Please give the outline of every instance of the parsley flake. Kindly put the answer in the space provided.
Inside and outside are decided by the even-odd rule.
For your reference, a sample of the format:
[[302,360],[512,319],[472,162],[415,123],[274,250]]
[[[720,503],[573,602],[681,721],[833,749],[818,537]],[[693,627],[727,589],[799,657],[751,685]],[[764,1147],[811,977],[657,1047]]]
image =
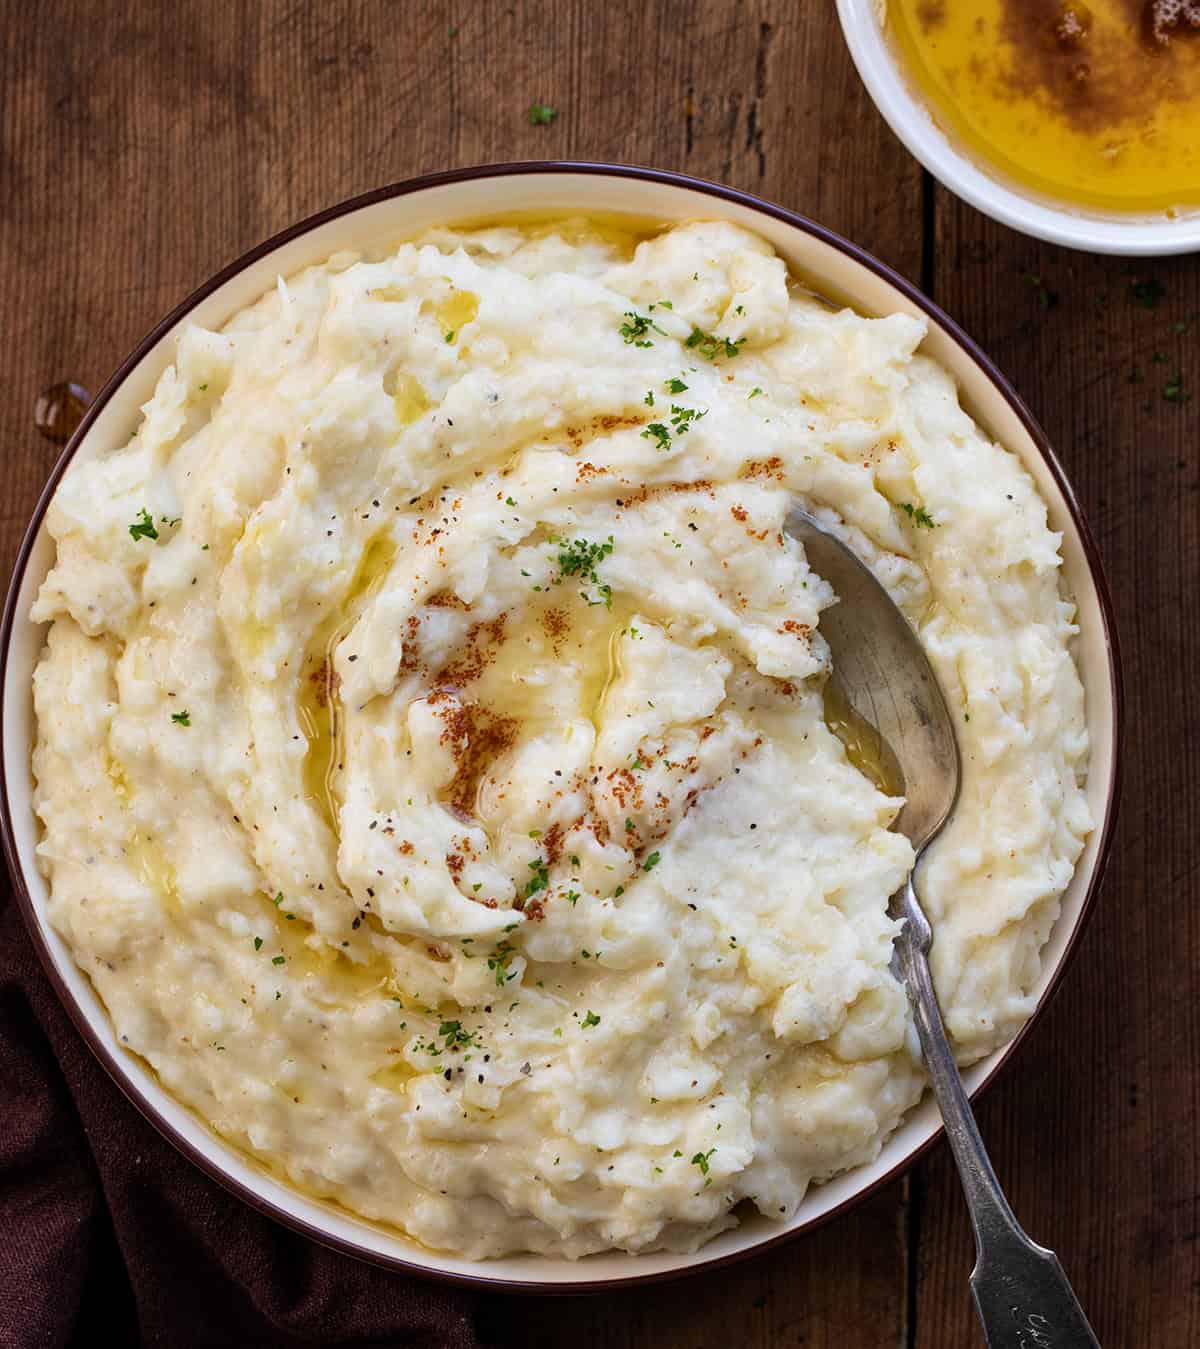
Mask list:
[[551,544],[559,548],[557,560],[560,574],[555,583],[560,583],[563,578],[577,576],[595,586],[601,598],[595,600],[585,591],[579,592],[589,604],[605,603],[606,607],[611,607],[612,588],[600,580],[596,570],[597,566],[614,551],[614,540],[611,534],[605,542],[596,542],[581,538],[569,541],[557,536],[551,539]]
[[533,874],[526,886],[525,894],[527,898],[547,888],[549,884],[549,876],[547,863],[539,856],[528,864]]
[[706,332],[695,326],[684,344],[689,348],[694,348],[705,358],[715,362],[723,356],[729,358],[737,356],[746,339],[742,338],[735,341],[728,338],[723,338]]
[[715,1152],[716,1147],[710,1149],[705,1153],[698,1152],[691,1158],[691,1164],[697,1166],[700,1170],[701,1174],[707,1176],[710,1170],[709,1159]]
[[472,1047],[481,1048],[482,1046],[475,1033],[464,1030],[459,1020],[446,1020],[441,1023],[438,1030],[438,1036],[444,1038],[446,1050],[451,1050],[463,1047]]
[[129,526],[129,532],[132,539],[136,541],[142,538],[157,540],[160,536],[147,509],[142,508],[136,521]]
[[532,125],[550,125],[558,117],[558,111],[554,106],[539,102],[534,102],[529,109],[529,120]]
[[899,503],[899,508],[906,513],[917,527],[932,528],[936,527],[936,522],[923,507],[915,506],[910,502]]
[[650,854],[646,859],[643,865],[643,870],[647,872],[651,871],[658,863],[661,859],[661,854],[657,851]]
[[1057,306],[1059,299],[1058,293],[1048,288],[1043,278],[1035,274],[1026,274],[1025,279],[1027,283],[1036,293],[1038,302],[1042,308],[1048,310]]
[[693,424],[707,415],[707,410],[701,411],[679,405],[672,404],[670,420],[678,437],[690,429]]
[[671,444],[670,431],[664,423],[655,422],[647,425],[640,434],[643,438],[654,439],[656,450],[668,450]]
[[1131,282],[1131,296],[1135,303],[1147,309],[1154,309],[1167,291],[1163,283],[1154,277],[1148,280]]
[[631,344],[640,347],[650,347],[654,344],[646,335],[652,330],[662,335],[666,335],[664,331],[647,316],[631,311],[625,311],[623,317],[627,320],[619,328],[619,334],[627,345]]
[[600,1024],[601,1018],[589,1009],[585,1018],[581,1024],[585,1028],[589,1028]]
[[174,723],[187,728],[191,725],[190,714],[187,710],[171,715],[171,721]]
[[517,971],[509,969],[512,957],[515,953],[514,949],[509,942],[502,942],[497,945],[496,952],[486,960],[488,969],[494,973],[497,987],[502,987],[509,981],[516,977]]

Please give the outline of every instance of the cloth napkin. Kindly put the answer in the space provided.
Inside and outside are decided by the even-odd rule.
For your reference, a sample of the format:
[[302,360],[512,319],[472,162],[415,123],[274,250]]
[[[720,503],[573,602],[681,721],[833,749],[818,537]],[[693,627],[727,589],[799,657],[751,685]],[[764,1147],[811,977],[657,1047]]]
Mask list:
[[208,1179],[173,1149],[122,1095],[76,1032],[45,977],[0,868],[0,1349],[106,1345],[204,1349],[208,1346],[410,1346],[433,1349],[484,1349],[476,1326],[477,1296],[432,1282],[393,1274],[325,1249],[263,1217]]

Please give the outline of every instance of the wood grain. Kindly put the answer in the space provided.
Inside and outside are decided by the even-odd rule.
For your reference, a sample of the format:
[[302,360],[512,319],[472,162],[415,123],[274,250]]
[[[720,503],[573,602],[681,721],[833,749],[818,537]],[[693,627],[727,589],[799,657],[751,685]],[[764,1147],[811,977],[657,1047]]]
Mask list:
[[[284,0],[128,6],[113,0],[54,0],[39,7],[0,0],[0,389],[6,489],[0,495],[0,559],[6,572],[55,450],[32,433],[32,402],[42,386],[69,376],[94,390],[157,318],[219,267],[276,229],[350,194],[419,173],[490,160],[580,157],[652,164],[724,180],[787,204],[854,238],[914,280],[923,280],[1011,375],[1050,430],[1101,540],[1120,609],[1131,695],[1124,820],[1103,902],[1065,987],[1024,1053],[981,1109],[982,1124],[1019,1213],[1036,1236],[1058,1247],[1107,1345],[1200,1343],[1196,1148],[1200,918],[1197,872],[1200,604],[1197,600],[1200,266],[1190,259],[1139,269],[1041,246],[987,222],[939,189],[935,237],[925,238],[921,176],[870,106],[849,63],[828,0],[721,2],[330,3]],[[951,1166],[940,1149],[911,1176],[812,1236],[712,1276],[594,1299],[485,1298],[478,1313],[481,1335],[495,1346],[846,1346],[944,1348],[980,1343],[965,1284],[973,1253]],[[1137,304],[1131,286],[1153,276],[1167,288],[1155,309]],[[551,126],[530,126],[526,110],[537,99],[560,110]],[[1192,401],[1162,397],[1178,372]]]
[[[1085,255],[1018,237],[939,190],[934,294],[1007,372],[1049,432],[1097,535],[1114,595],[1128,692],[1122,820],[1100,903],[1068,977],[1015,1068],[1004,1076],[980,1109],[981,1128],[1016,1211],[1034,1237],[1058,1250],[1105,1346],[1200,1344],[1200,1167],[1197,1163],[1197,1121],[1200,1115],[1200,697],[1195,676],[1200,653],[1200,452],[1200,265],[1195,258],[1131,262]],[[918,1345],[982,1345],[964,1282],[972,1261],[971,1241],[949,1156],[941,1150],[920,1173]]]

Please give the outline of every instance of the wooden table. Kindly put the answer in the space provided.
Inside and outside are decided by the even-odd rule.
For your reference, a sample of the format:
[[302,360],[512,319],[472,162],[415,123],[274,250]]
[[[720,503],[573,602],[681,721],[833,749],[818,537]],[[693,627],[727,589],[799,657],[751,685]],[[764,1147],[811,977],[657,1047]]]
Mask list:
[[[69,376],[95,390],[152,323],[212,272],[273,231],[347,195],[426,171],[485,161],[571,157],[653,164],[725,181],[796,208],[868,247],[930,293],[998,360],[1048,429],[1100,540],[1118,606],[1129,692],[1123,817],[1100,904],[1066,982],[1018,1061],[980,1106],[981,1126],[1016,1209],[1033,1234],[1059,1251],[1106,1347],[1200,1344],[1197,1104],[1200,1099],[1200,583],[1200,266],[1194,258],[1133,264],[1045,246],[991,223],[925,178],[870,106],[844,49],[830,0],[662,3],[651,0],[564,0],[560,3],[197,3],[128,5],[111,0],[48,0],[0,0],[4,54],[0,80],[0,373],[4,487],[0,502],[0,558],[7,574],[28,514],[57,451],[31,431],[34,397],[45,384]],[[949,1157],[940,1145],[906,1177],[818,1233],[714,1276],[576,1303],[498,1298],[484,1302],[479,1328],[495,1345],[632,1346],[954,1346],[980,1344],[966,1285],[973,1250]],[[527,109],[537,99],[559,109],[552,125],[531,126]],[[1163,394],[1181,373],[1183,398]]]

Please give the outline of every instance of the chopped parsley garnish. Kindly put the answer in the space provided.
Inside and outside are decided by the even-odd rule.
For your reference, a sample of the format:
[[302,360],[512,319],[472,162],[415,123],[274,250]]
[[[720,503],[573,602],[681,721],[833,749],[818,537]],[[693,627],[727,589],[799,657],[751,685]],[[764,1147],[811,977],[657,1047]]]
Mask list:
[[649,407],[653,407],[655,402],[655,398],[653,390],[648,390],[643,400],[644,404]]
[[711,361],[715,361],[723,356],[729,358],[735,357],[746,339],[742,338],[735,341],[728,338],[723,338],[706,332],[694,326],[685,343],[686,347],[696,349],[700,355]]
[[[683,435],[699,420],[707,415],[707,410],[699,410],[672,403],[670,410],[670,425],[676,437]],[[671,429],[663,422],[655,422],[647,425],[640,433],[643,438],[653,439],[657,450],[668,450],[671,444]],[[687,388],[679,381],[671,381],[671,384],[679,384],[683,388]]]
[[1173,380],[1169,381],[1163,388],[1163,396],[1167,401],[1178,402],[1189,401],[1190,395],[1184,391],[1182,373],[1177,373]]
[[263,944],[263,939],[257,936],[253,938],[255,952],[256,951],[260,950]]
[[679,394],[686,391],[689,387],[681,378],[675,377],[664,382],[667,391],[673,394]]
[[559,548],[557,559],[560,573],[556,584],[566,577],[577,576],[595,586],[601,598],[594,601],[586,591],[579,592],[590,605],[602,603],[611,608],[611,587],[600,581],[596,569],[599,564],[614,551],[614,540],[611,534],[605,542],[596,542],[581,538],[569,542],[560,537],[551,538],[551,543]]
[[1059,296],[1057,292],[1049,289],[1041,276],[1034,274],[1026,274],[1025,281],[1036,291],[1038,302],[1042,308],[1048,310],[1053,308],[1058,304]]
[[642,438],[651,438],[655,440],[655,448],[659,450],[665,450],[670,448],[671,441],[670,432],[667,426],[662,423],[656,422],[647,425],[641,432]]
[[487,959],[488,969],[494,973],[497,987],[503,987],[505,983],[516,977],[517,971],[508,969],[514,953],[514,949],[509,942],[500,942],[494,954]]
[[1163,283],[1154,277],[1148,280],[1131,282],[1131,296],[1135,303],[1148,309],[1154,309],[1167,291]]
[[549,883],[549,876],[547,863],[539,856],[528,864],[533,874],[526,886],[525,897],[530,897],[548,887]]
[[550,125],[558,117],[558,110],[553,106],[545,103],[535,102],[529,108],[529,120],[532,125]]
[[283,893],[279,891],[272,901],[275,906],[279,907],[283,900]]
[[282,955],[273,956],[272,963],[275,965],[282,965],[287,962],[285,956]]
[[171,722],[187,728],[191,725],[190,714],[187,710],[171,715]]
[[585,1028],[589,1028],[600,1024],[601,1018],[589,1009],[585,1018],[581,1024]]
[[573,890],[568,890],[566,897],[567,901],[573,906],[575,905],[580,897],[580,892]]
[[756,385],[747,396],[748,400],[763,394],[762,388]]
[[717,1148],[713,1147],[704,1153],[697,1152],[691,1159],[691,1164],[698,1167],[702,1175],[708,1176],[710,1170],[709,1159],[715,1152]]
[[672,404],[670,420],[677,436],[683,434],[690,429],[693,424],[707,415],[707,410],[703,411]]
[[932,528],[936,527],[936,522],[923,507],[916,506],[908,502],[899,503],[899,508],[906,513],[917,527]]
[[207,382],[198,385],[200,392],[206,392],[208,388]]
[[454,340],[456,334],[456,330],[448,330],[444,335],[444,339],[447,344],[451,344]]
[[623,317],[627,320],[619,327],[619,333],[625,343],[641,347],[649,347],[654,344],[647,336],[651,329],[661,335],[665,335],[664,331],[647,316],[631,311],[625,311]]
[[464,1030],[459,1020],[446,1020],[441,1023],[438,1030],[438,1036],[444,1038],[446,1050],[450,1050],[463,1047],[474,1047],[481,1048],[482,1046],[475,1033]]
[[147,509],[142,508],[136,521],[129,526],[129,532],[132,539],[136,541],[142,538],[157,540],[160,536]]
[[643,865],[643,870],[647,872],[651,871],[658,863],[661,859],[661,854],[657,851],[650,854],[646,859]]

